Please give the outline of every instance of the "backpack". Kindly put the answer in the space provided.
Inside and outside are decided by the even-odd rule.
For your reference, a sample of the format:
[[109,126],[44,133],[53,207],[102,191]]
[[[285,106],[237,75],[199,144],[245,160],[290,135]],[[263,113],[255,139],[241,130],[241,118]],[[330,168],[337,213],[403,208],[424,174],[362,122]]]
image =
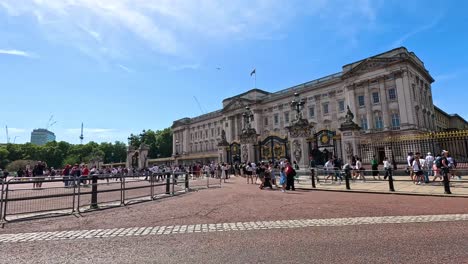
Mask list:
[[437,168],[441,168],[442,166],[442,159],[443,158],[440,157],[436,158],[435,163],[435,164]]
[[289,176],[294,177],[297,175],[296,171],[293,167],[292,169]]

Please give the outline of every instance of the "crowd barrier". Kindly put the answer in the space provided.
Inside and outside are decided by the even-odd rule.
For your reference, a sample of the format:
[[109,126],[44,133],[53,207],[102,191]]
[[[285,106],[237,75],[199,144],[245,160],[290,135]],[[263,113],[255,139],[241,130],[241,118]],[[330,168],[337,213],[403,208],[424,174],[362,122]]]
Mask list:
[[84,213],[92,210],[123,206],[131,204],[163,198],[201,189],[221,187],[221,179],[208,177],[191,172],[165,172],[161,173],[152,173],[133,175],[94,175],[76,178],[70,177],[19,178],[15,177],[1,182],[0,197],[0,222],[4,223],[13,221],[50,216],[68,215],[78,213]]

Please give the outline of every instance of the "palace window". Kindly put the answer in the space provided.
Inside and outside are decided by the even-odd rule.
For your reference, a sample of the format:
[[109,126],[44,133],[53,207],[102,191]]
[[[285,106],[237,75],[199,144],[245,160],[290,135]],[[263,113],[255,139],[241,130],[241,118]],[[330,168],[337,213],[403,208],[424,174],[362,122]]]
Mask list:
[[344,112],[345,110],[345,104],[344,100],[340,100],[338,103],[339,112]]
[[361,116],[360,120],[361,128],[364,130],[368,130],[368,124],[366,116]]
[[280,115],[276,114],[274,116],[274,124],[277,125],[279,124],[279,116]]
[[268,117],[265,117],[264,120],[264,125],[267,126],[268,126]]
[[392,127],[393,130],[399,130],[400,128],[400,118],[398,113],[392,113],[391,117]]
[[219,137],[220,133],[220,127],[218,127],[217,130],[217,134]]
[[289,113],[290,112],[286,112],[285,111],[284,116],[285,123],[289,123],[289,118],[290,120]]
[[359,95],[358,98],[358,103],[359,107],[363,108],[364,106],[365,108],[365,100],[364,95]]
[[372,99],[374,104],[376,104],[380,103],[380,99],[379,94],[378,92],[373,92],[372,95]]
[[382,130],[383,128],[383,122],[382,117],[380,113],[376,113],[375,116],[375,126],[376,130]]
[[391,101],[395,101],[397,99],[396,90],[395,88],[392,88],[388,90],[388,94],[390,102]]
[[309,107],[309,116],[310,118],[314,118],[315,116],[315,108],[316,107],[313,106]]
[[328,103],[324,103],[323,106],[323,113],[324,115],[328,115],[329,113],[329,104]]

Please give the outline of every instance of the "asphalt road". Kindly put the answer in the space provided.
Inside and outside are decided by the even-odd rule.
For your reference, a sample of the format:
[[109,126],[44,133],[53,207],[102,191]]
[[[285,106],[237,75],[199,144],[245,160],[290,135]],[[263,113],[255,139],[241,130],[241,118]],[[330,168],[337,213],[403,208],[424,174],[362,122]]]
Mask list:
[[[468,221],[440,222],[310,227],[287,229],[249,230],[240,231],[125,237],[13,243],[0,243],[0,263],[218,263],[450,263],[468,263]],[[210,189],[177,197],[75,216],[45,219],[7,224],[0,234],[49,231],[102,229],[132,227],[148,227],[166,225],[179,225],[305,219],[325,219],[349,217],[406,216],[452,214],[468,214],[468,199],[434,197],[325,192],[291,192],[286,194],[276,191],[260,190],[254,185],[246,185],[243,179],[234,179],[220,189]]]

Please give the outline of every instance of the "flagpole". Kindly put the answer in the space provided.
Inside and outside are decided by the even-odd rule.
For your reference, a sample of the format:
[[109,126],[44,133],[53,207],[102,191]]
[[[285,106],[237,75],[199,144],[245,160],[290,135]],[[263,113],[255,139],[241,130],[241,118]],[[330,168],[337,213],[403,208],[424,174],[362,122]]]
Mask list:
[[258,88],[256,86],[256,72],[255,70],[254,84],[255,88],[254,86],[254,89]]

